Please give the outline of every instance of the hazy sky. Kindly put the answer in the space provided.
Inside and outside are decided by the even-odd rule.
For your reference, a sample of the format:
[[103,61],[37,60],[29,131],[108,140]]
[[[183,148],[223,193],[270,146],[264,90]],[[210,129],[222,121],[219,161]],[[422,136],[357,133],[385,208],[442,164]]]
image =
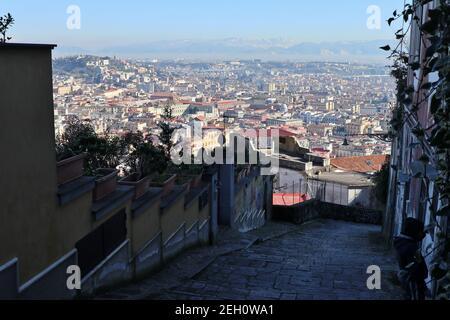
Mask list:
[[[259,39],[282,38],[298,42],[311,41],[315,42],[387,39],[391,39],[395,28],[389,28],[385,22],[395,9],[401,8],[403,0],[206,0],[71,0],[0,0],[0,15],[9,12],[16,18],[16,24],[11,32],[16,42],[47,42],[67,46],[96,47],[125,44],[142,43],[159,40],[202,39],[219,39],[231,37],[250,39]],[[380,30],[369,30],[366,25],[368,15],[367,8],[371,5],[380,6],[382,17],[382,25]],[[78,5],[81,11],[81,30],[70,30],[65,26],[69,16],[66,12],[69,5]]]

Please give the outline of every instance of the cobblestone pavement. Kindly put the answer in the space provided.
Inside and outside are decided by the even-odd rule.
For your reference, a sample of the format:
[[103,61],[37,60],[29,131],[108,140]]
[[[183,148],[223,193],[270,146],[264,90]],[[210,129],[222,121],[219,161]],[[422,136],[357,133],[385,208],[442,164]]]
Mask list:
[[[381,240],[380,227],[332,220],[318,220],[301,226],[272,223],[260,230],[243,235],[221,235],[225,239],[216,246],[196,249],[187,252],[159,273],[145,280],[111,292],[100,297],[104,299],[162,299],[166,300],[182,299],[195,300],[199,299],[264,300],[280,299],[287,300],[326,300],[335,299],[352,300],[356,299],[373,300],[401,299],[401,289],[391,282],[396,266],[394,256]],[[382,290],[371,291],[367,289],[366,283],[369,276],[366,272],[370,265],[380,266],[382,273]]]

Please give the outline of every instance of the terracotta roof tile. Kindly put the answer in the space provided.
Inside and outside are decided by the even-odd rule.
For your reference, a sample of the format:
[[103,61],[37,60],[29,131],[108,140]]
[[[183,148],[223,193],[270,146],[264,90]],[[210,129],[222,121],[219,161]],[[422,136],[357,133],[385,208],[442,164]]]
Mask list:
[[273,205],[278,206],[290,206],[301,203],[305,201],[310,200],[310,198],[307,194],[295,193],[296,194],[288,193],[276,193],[278,194],[273,194]]
[[367,173],[380,171],[382,167],[389,159],[389,155],[373,155],[371,156],[347,157],[343,157],[331,159],[331,165],[336,168],[347,171],[363,173]]

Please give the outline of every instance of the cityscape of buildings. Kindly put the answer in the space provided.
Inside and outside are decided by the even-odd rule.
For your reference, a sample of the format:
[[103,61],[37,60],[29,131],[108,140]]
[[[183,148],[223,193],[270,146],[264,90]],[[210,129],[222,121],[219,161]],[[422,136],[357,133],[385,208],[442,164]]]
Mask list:
[[90,121],[97,133],[121,135],[129,131],[139,131],[145,134],[157,134],[159,121],[165,105],[170,103],[176,124],[192,126],[194,121],[199,122],[204,134],[203,147],[210,148],[218,147],[218,138],[221,130],[225,129],[245,136],[248,129],[280,129],[285,133],[296,137],[299,142],[313,153],[331,158],[351,156],[362,156],[390,154],[390,144],[370,135],[388,132],[392,107],[395,100],[394,85],[387,68],[381,65],[359,65],[343,63],[275,63],[259,61],[230,61],[219,63],[195,63],[121,60],[107,57],[77,56],[68,58],[60,58],[54,61],[55,126],[57,135],[64,131],[64,124],[68,117],[75,115],[81,119]]
[[[371,63],[316,61],[282,61],[243,58],[230,60],[148,59],[82,54],[55,57],[56,44],[13,43],[6,33],[15,21],[11,13],[0,18],[0,145],[5,152],[0,156],[0,192],[4,204],[0,212],[0,300],[16,299],[241,300],[401,300],[450,299],[450,167],[450,120],[448,112],[449,73],[448,62],[450,4],[443,0],[417,0],[404,4],[404,12],[395,11],[387,24],[398,20],[411,24],[397,31],[398,48],[387,45],[379,49],[391,52],[393,66]],[[207,309],[193,309],[177,306],[175,315],[192,315],[192,310],[207,314]]]

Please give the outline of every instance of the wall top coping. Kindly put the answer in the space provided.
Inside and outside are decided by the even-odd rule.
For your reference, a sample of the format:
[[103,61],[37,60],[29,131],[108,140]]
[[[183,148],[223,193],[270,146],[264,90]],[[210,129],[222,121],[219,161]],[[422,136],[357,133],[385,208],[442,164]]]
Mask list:
[[0,48],[30,48],[49,49],[53,49],[58,46],[55,44],[42,44],[24,43],[2,43],[1,45],[0,43]]

